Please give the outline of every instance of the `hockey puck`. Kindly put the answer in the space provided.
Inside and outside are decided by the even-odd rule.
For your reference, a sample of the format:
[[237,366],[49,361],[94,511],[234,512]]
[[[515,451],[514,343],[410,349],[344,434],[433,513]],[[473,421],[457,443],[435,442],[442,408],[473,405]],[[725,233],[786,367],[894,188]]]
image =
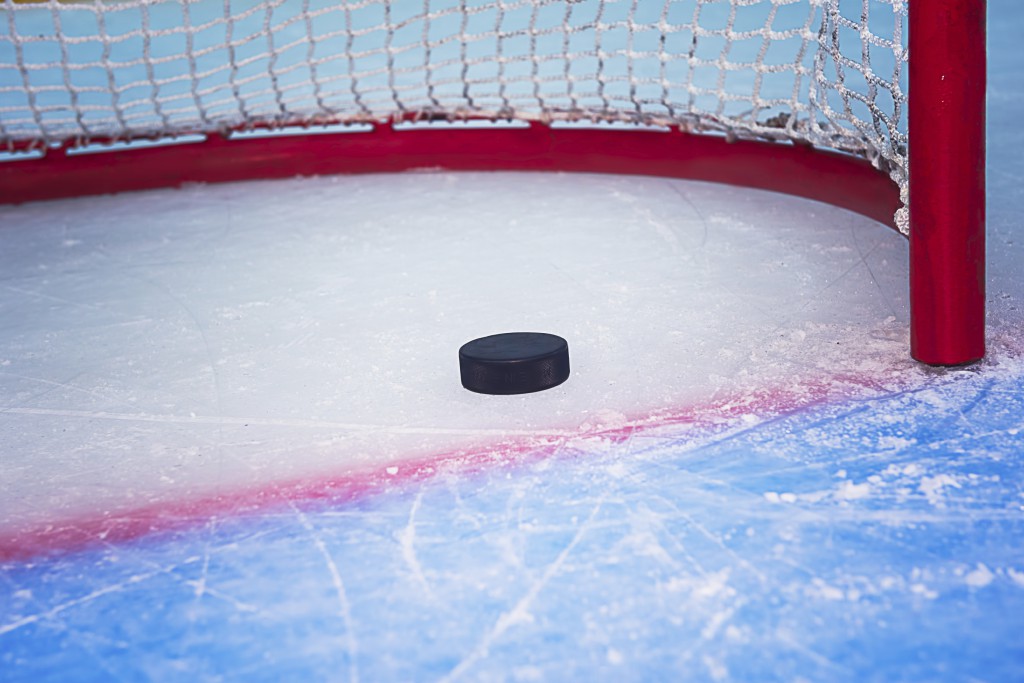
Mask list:
[[566,381],[570,373],[568,345],[565,339],[552,334],[529,332],[514,332],[493,335],[475,339],[463,345],[459,351],[461,382],[465,388],[478,393],[497,395],[508,395],[535,392],[554,387]]

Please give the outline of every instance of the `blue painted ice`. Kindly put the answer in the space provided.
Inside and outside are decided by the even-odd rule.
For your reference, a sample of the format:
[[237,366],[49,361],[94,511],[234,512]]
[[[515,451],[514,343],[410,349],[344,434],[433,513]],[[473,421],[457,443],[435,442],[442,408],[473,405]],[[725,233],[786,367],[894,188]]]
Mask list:
[[830,680],[1017,680],[1024,665],[1024,552],[1024,484],[1019,449],[1024,400],[1018,374],[988,367],[933,376],[911,390],[825,405],[746,426],[732,425],[685,436],[655,433],[616,444],[582,443],[541,461],[468,476],[444,476],[358,500],[287,505],[252,516],[211,520],[201,528],[4,568],[3,672],[5,680],[284,680]]

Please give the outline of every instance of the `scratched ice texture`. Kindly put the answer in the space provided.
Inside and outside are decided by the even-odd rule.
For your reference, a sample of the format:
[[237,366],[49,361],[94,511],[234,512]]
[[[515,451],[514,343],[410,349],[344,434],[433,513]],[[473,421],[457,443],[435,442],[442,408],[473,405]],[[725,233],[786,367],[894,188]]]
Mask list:
[[[0,209],[3,333],[0,337],[0,531],[24,540],[81,524],[78,545],[9,557],[0,564],[0,680],[406,680],[1011,681],[1024,679],[1024,369],[1021,353],[1024,175],[1020,52],[1014,49],[1024,13],[1010,2],[993,2],[990,44],[989,359],[969,368],[929,370],[905,361],[905,243],[859,218],[803,202],[684,183],[522,176],[407,176],[389,180],[392,199],[367,179],[289,181]],[[504,235],[571,200],[559,223],[586,216],[573,230],[598,236],[557,274],[545,266],[521,276],[520,291],[552,307],[539,326],[563,325],[574,351],[575,374],[561,391],[506,403],[463,395],[443,360],[464,336],[502,322],[459,287],[471,278],[417,232],[442,184],[451,185],[444,209],[461,228],[444,239],[485,256],[489,229]],[[334,191],[360,197],[355,204],[331,203],[340,222],[368,203],[350,243],[372,260],[404,255],[411,278],[427,272],[444,286],[396,285],[372,271],[332,273],[333,245],[299,200],[324,201]],[[330,345],[364,340],[304,328],[309,312],[328,316],[317,287],[338,298],[337,321],[356,314],[391,366],[347,369],[355,379],[386,378],[387,392],[337,390]],[[195,497],[198,516],[110,541],[102,520],[129,521],[134,509]],[[506,257],[522,264],[549,228],[540,224]],[[270,496],[263,505],[217,500],[241,485]],[[476,294],[513,302],[515,295],[484,283]],[[359,486],[330,485],[354,472],[370,472]],[[413,333],[437,343],[438,351],[417,351]],[[232,216],[251,228],[247,238],[228,229]],[[502,259],[480,257],[479,271],[494,272]],[[405,476],[409,452],[417,456],[417,476]],[[666,276],[680,262],[687,278]],[[387,230],[366,221],[387,215]],[[402,335],[371,336],[390,326]],[[270,239],[275,223],[288,236]]]
[[1018,680],[1024,656],[1024,570],[1019,428],[1024,407],[1017,376],[991,366],[924,378],[912,389],[826,405],[743,424],[725,424],[680,437],[672,428],[618,441],[597,437],[564,444],[540,460],[466,475],[443,475],[360,499],[286,503],[257,515],[211,519],[197,528],[4,567],[3,676],[9,680],[214,680],[218,679],[421,680]]

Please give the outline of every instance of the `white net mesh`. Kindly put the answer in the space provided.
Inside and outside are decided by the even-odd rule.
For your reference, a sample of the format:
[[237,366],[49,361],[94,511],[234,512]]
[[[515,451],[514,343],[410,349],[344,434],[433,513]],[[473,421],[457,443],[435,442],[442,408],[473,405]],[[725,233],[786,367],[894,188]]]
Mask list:
[[0,148],[12,152],[73,141],[169,136],[256,127],[380,121],[400,117],[559,120],[668,125],[738,137],[801,141],[866,156],[907,190],[904,0],[431,0],[392,2],[320,0],[152,0],[18,3],[4,0],[5,20],[0,25]]

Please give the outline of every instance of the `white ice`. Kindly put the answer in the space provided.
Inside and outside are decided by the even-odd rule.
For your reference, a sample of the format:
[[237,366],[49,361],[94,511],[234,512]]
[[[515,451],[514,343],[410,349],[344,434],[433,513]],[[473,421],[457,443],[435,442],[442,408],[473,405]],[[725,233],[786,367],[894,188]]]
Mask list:
[[[882,376],[908,368],[907,242],[893,231],[846,211],[799,199],[701,183],[591,175],[419,174],[337,177],[187,188],[0,208],[0,381],[3,475],[0,479],[0,527],[12,532],[76,517],[232,490],[245,485],[337,474],[364,467],[400,468],[403,460],[513,439],[533,439],[618,426],[662,412],[846,373]],[[562,335],[570,342],[572,377],[558,389],[524,396],[494,397],[469,393],[458,383],[457,348],[471,338],[509,330],[540,330]]]

